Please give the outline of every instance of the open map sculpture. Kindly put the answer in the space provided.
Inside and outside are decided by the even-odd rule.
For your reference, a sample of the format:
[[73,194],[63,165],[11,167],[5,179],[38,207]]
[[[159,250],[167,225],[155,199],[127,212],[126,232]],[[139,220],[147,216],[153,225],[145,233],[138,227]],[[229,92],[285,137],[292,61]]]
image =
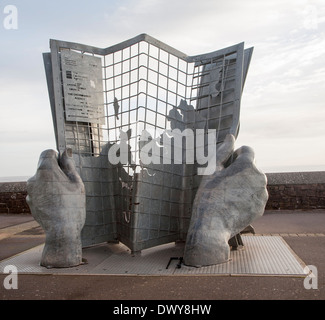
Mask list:
[[255,168],[252,149],[244,147],[234,151],[234,143],[239,131],[240,101],[253,49],[244,49],[243,43],[210,53],[194,56],[189,56],[145,34],[116,45],[103,49],[80,44],[54,40],[50,41],[51,52],[43,55],[44,59],[59,159],[67,149],[71,149],[76,168],[84,184],[86,197],[86,219],[81,234],[82,245],[86,246],[109,241],[121,241],[134,252],[158,245],[179,240],[186,240],[184,259],[185,264],[196,266],[226,262],[229,254],[228,240],[238,234],[263,212],[267,197],[265,176]]

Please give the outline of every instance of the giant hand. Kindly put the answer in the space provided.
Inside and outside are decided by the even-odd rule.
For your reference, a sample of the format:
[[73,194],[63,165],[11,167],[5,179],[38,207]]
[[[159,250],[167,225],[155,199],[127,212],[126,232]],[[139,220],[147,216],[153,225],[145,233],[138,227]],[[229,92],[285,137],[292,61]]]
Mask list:
[[[226,138],[217,151],[217,168],[214,174],[203,176],[202,180],[196,195],[193,206],[192,215],[188,232],[184,255],[184,264],[197,267],[222,263],[229,260],[230,249],[228,243],[229,239],[243,230],[256,218],[263,215],[268,196],[266,188],[267,183],[266,176],[257,169],[254,163],[254,151],[249,147],[243,146],[234,152],[234,146],[235,138],[228,134]],[[232,158],[231,164],[226,166],[231,156]]]
[[30,207],[32,215],[45,231],[46,235],[45,247],[42,254],[41,265],[49,268],[54,267],[71,267],[81,264],[82,258],[81,231],[84,225],[86,216],[86,201],[84,184],[76,170],[72,155],[71,149],[67,149],[58,160],[57,151],[51,150],[47,150],[41,153],[36,174],[27,181],[27,202]]

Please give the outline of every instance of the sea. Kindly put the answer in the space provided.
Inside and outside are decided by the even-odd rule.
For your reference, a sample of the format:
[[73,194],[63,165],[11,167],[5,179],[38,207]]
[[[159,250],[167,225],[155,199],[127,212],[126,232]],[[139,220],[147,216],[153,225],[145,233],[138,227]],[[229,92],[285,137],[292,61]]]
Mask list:
[[5,177],[0,177],[0,183],[5,182],[22,182],[26,181],[31,177],[29,176],[9,176]]

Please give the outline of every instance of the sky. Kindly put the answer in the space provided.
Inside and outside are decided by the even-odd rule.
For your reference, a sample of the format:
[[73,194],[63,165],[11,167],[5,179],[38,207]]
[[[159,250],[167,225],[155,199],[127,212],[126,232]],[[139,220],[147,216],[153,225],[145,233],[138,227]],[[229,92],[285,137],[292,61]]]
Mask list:
[[[235,146],[247,145],[254,148],[257,168],[266,173],[276,172],[311,171],[325,170],[325,5],[324,0],[272,0],[268,1],[248,0],[128,0],[58,0],[54,1],[20,0],[0,1],[0,177],[31,176],[35,174],[40,153],[47,149],[56,149],[51,113],[42,56],[42,52],[49,52],[49,39],[65,40],[104,48],[145,33],[191,56],[221,49],[245,41],[245,48],[254,47],[254,52],[242,96],[240,121],[242,126]],[[12,16],[12,11],[8,11],[8,4],[16,8],[17,16]]]

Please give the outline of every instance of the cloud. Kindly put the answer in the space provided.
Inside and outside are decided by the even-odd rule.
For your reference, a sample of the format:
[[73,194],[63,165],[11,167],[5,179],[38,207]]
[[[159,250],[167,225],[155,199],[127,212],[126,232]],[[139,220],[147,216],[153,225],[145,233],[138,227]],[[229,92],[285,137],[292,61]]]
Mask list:
[[[35,167],[41,148],[54,147],[53,128],[41,52],[49,51],[48,42],[50,38],[72,41],[102,47],[113,45],[142,33],[147,33],[189,55],[195,55],[213,51],[242,41],[255,48],[242,99],[241,116],[241,129],[237,144],[248,144],[255,148],[262,166],[293,164],[301,165],[315,165],[324,163],[325,151],[321,142],[325,134],[323,127],[325,95],[323,85],[325,77],[325,8],[322,0],[276,0],[272,1],[240,0],[201,0],[153,0],[71,1],[44,2],[40,7],[38,0],[16,1],[19,15],[19,28],[14,34],[0,29],[0,104],[1,108],[0,129],[0,141],[3,152],[14,158],[19,158],[19,147],[34,154],[26,159],[25,166],[31,169]],[[6,175],[15,175],[17,163],[2,160],[2,167]],[[304,154],[299,153],[299,147],[304,146]]]

